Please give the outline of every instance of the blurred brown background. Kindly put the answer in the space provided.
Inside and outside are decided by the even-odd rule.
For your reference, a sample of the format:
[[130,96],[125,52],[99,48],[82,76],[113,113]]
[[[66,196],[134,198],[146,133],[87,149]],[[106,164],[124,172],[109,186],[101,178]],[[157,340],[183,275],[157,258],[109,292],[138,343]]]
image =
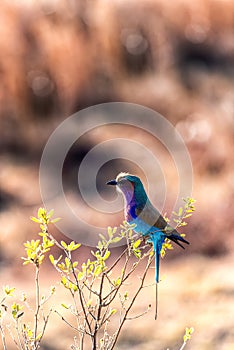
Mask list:
[[[19,256],[24,255],[22,242],[36,237],[37,228],[28,219],[41,204],[38,180],[38,172],[41,154],[47,139],[54,129],[68,116],[86,107],[103,102],[120,101],[137,103],[151,108],[165,116],[182,134],[190,153],[194,169],[194,196],[197,200],[197,211],[191,220],[186,236],[192,245],[182,255],[176,248],[171,257],[165,257],[162,266],[162,273],[167,279],[160,284],[160,313],[158,321],[154,321],[151,313],[143,320],[137,320],[127,326],[117,349],[178,349],[185,326],[194,326],[195,332],[187,348],[202,350],[234,350],[234,274],[233,270],[234,226],[234,47],[234,3],[226,0],[215,1],[201,0],[194,2],[187,0],[173,2],[160,0],[126,1],[61,1],[43,1],[26,1],[21,3],[2,1],[0,7],[0,229],[0,248],[1,284],[15,285],[20,289],[31,283],[30,269],[22,270]],[[43,349],[68,349],[72,338],[64,333],[61,341],[58,331],[62,326],[60,321],[53,329],[53,337],[48,337]],[[94,136],[80,143],[68,163],[68,174],[75,161],[80,162],[97,141]],[[112,171],[118,174],[118,163]],[[146,298],[142,297],[141,306]],[[48,268],[53,279],[53,272]],[[148,304],[151,294],[146,299]]]

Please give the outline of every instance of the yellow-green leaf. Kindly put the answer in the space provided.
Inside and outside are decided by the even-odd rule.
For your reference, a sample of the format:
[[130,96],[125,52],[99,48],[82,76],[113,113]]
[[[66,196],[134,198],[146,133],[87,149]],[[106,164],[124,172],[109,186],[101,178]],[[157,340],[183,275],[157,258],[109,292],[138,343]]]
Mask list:
[[61,220],[61,218],[59,217],[57,218],[56,218],[50,221],[52,224],[53,224]]
[[109,238],[111,239],[113,236],[113,231],[111,227],[109,226],[107,229]]
[[77,276],[78,280],[79,281],[83,279],[84,275],[84,273],[80,271]]
[[99,265],[95,268],[94,274],[96,277],[99,276],[102,271],[102,267],[103,266]]
[[35,217],[31,216],[30,219],[35,222],[40,224],[41,222],[41,220]]
[[47,217],[50,218],[52,217],[54,213],[54,209],[52,209],[47,213]]
[[104,261],[108,259],[110,255],[110,251],[108,250],[107,250],[104,255],[103,258]]
[[68,248],[67,244],[63,241],[61,241],[61,246],[62,244],[63,248],[67,250]]
[[49,257],[50,260],[53,265],[55,265],[55,260],[52,254],[50,254]]
[[8,296],[13,296],[14,294],[15,288],[13,288],[15,287],[11,288],[7,285],[5,286],[3,286],[4,293]]
[[138,248],[141,243],[141,239],[139,239],[133,243],[133,248]]
[[118,243],[121,239],[122,241],[122,237],[116,236],[118,237],[114,237],[112,240],[112,243]]

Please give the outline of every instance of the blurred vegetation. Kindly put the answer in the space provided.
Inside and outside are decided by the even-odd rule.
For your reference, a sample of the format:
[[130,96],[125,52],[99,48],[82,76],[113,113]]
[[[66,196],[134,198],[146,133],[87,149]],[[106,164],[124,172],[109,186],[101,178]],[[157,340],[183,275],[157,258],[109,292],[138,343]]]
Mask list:
[[[131,2],[114,1],[108,4],[104,1],[45,1],[16,4],[5,1],[1,3],[1,16],[0,29],[2,33],[0,43],[1,52],[0,65],[1,82],[0,87],[0,122],[1,192],[0,207],[2,212],[17,207],[39,206],[40,196],[37,184],[38,165],[45,142],[58,124],[70,114],[97,103],[116,101],[124,101],[138,103],[152,108],[167,117],[182,134],[192,157],[195,178],[194,195],[200,203],[202,220],[194,218],[193,231],[197,233],[193,248],[207,254],[222,254],[233,247],[233,237],[230,233],[231,243],[223,240],[219,232],[233,232],[233,197],[234,193],[233,178],[233,165],[234,101],[233,81],[234,73],[234,52],[233,39],[234,5],[230,2],[198,1],[195,5],[187,1],[170,4],[166,2],[149,0],[141,2]],[[72,171],[99,139],[100,135],[90,134],[86,139],[82,138],[74,146],[66,159],[65,175],[68,182],[72,180]],[[118,173],[121,163],[113,162],[113,173]],[[210,210],[206,209],[206,198],[210,199]],[[213,228],[205,223],[214,222]],[[30,191],[26,190],[26,183],[30,185]],[[100,188],[100,176],[97,183]]]

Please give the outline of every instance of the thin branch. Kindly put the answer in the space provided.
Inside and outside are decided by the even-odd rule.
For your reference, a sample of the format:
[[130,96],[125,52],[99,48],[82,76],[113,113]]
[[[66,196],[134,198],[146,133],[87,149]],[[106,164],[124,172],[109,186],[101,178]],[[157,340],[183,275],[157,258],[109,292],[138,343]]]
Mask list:
[[[119,289],[121,288],[123,281],[123,277],[126,271],[127,267],[128,264],[131,256],[128,254],[126,253],[129,252],[128,246],[124,251],[124,254],[121,254],[121,258],[122,258],[125,253],[126,257],[123,269],[122,268],[122,273],[121,280],[120,284],[109,292],[103,299],[104,300],[108,299],[113,293],[115,294],[106,302],[105,301],[105,306],[108,306],[115,298],[117,294]],[[109,281],[112,285],[112,283],[108,276],[107,271],[106,273],[106,277]],[[113,264],[112,267],[116,265],[117,264]],[[120,259],[118,259],[118,263],[120,260]]]
[[43,337],[45,333],[46,328],[49,320],[49,318],[52,312],[52,309],[50,309],[49,312],[45,318],[44,316],[44,323],[40,339],[39,339],[35,348],[35,350],[36,350],[40,347],[40,343],[43,338]]
[[95,326],[93,334],[93,350],[96,350],[97,346],[97,334],[99,327],[99,322],[101,317],[101,313],[103,305],[102,295],[104,280],[105,274],[103,273],[101,277],[100,288],[99,287],[98,299],[98,303],[97,316],[95,322]]
[[127,321],[132,320],[138,319],[139,318],[143,316],[149,312],[149,307],[148,309],[141,313],[135,316],[130,317],[126,317],[126,319]]
[[136,292],[124,314],[124,316],[121,322],[117,331],[113,342],[111,348],[110,346],[110,350],[114,349],[120,333],[124,324],[124,323],[127,319],[128,314],[136,300],[136,299],[140,292],[143,287],[146,276],[153,259],[152,255],[151,257],[149,256],[148,262],[142,277],[141,280],[141,282]]
[[4,350],[7,350],[7,348],[5,336],[4,330],[2,326],[3,325],[0,325],[0,329],[2,340]]
[[108,269],[105,273],[107,274],[111,271],[113,270],[113,269],[118,263],[128,250],[128,247],[126,247],[126,248],[115,261]]
[[18,349],[20,349],[20,348],[17,342],[11,329],[10,330],[10,325],[8,325],[6,326],[11,337],[11,338],[15,344]]
[[40,309],[40,294],[39,277],[39,265],[36,265],[35,285],[36,291],[36,308],[34,317],[35,321],[34,330],[34,344],[36,347],[36,342],[38,326],[38,317]]
[[183,350],[185,348],[186,344],[186,342],[183,342],[183,343],[179,350]]
[[71,328],[78,332],[82,332],[83,331],[74,326],[69,322],[56,310],[53,311],[57,314],[58,314],[62,321],[63,321]]
[[19,329],[18,325],[19,327],[19,321],[17,317],[16,322],[16,332],[18,340],[18,344],[14,338],[13,339],[19,349],[23,350],[23,347],[20,335]]
[[107,315],[109,311],[109,307],[110,306],[106,307],[106,309],[104,313],[100,322],[100,327],[102,327],[106,322],[109,318],[109,314],[107,317]]
[[54,238],[49,232],[48,229],[46,232],[49,238],[53,240],[58,247],[63,251],[64,251],[71,264],[72,268],[72,273],[74,277],[76,285],[78,289],[79,297],[81,305],[82,311],[84,315],[85,320],[89,330],[89,334],[92,334],[92,330],[91,327],[85,307],[84,298],[79,282],[76,274],[73,265],[70,253],[55,239]]

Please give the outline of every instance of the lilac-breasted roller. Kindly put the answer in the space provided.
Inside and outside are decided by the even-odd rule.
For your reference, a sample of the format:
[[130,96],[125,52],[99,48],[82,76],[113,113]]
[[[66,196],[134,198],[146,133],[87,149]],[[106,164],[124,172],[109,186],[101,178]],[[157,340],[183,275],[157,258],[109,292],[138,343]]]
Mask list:
[[119,191],[123,194],[125,203],[124,209],[126,221],[130,224],[135,224],[134,232],[142,234],[145,237],[153,244],[155,255],[155,265],[156,273],[155,271],[156,287],[156,309],[155,320],[157,316],[157,285],[159,281],[159,269],[160,253],[165,239],[167,238],[174,242],[184,249],[183,245],[179,242],[190,244],[171,226],[170,226],[157,209],[153,206],[148,197],[141,181],[139,177],[126,173],[121,173],[113,180],[106,183],[109,185],[115,185]]

